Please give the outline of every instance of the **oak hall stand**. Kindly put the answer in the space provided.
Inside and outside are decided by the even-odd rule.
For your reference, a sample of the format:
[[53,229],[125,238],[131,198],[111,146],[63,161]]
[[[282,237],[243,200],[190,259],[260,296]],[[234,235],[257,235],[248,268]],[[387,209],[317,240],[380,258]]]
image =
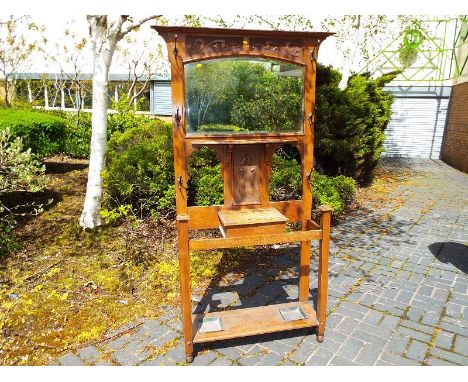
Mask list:
[[[319,45],[330,33],[219,29],[154,26],[155,30],[162,36],[167,44],[172,76],[173,134],[180,285],[186,360],[193,362],[193,344],[308,327],[317,327],[317,340],[322,343],[325,329],[331,208],[324,206],[320,207],[320,224],[315,223],[311,218],[312,199],[311,180],[313,161],[315,88],[316,65]],[[298,130],[286,132],[279,128],[275,131],[219,132],[191,133],[188,129],[190,108],[187,104],[186,68],[191,64],[201,66],[205,63],[228,58],[243,59],[276,60],[279,74],[284,66],[294,64],[302,75],[302,99],[298,116]],[[299,302],[192,315],[189,260],[190,251],[277,244],[300,242]],[[188,159],[191,153],[201,147],[211,147],[220,158],[224,187],[224,205],[187,207]],[[302,200],[269,202],[269,181],[274,151],[286,144],[295,146],[300,153],[302,173]],[[311,240],[319,240],[318,298],[316,313],[309,302],[309,270],[311,251]],[[189,239],[189,231],[219,228],[223,237],[215,238]],[[301,222],[301,230],[286,232],[286,222]]]

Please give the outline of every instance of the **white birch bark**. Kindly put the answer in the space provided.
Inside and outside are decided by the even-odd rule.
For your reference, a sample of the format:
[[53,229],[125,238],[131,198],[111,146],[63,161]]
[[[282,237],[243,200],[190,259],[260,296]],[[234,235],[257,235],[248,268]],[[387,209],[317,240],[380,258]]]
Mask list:
[[101,172],[104,168],[105,164],[106,145],[107,137],[108,75],[118,36],[117,31],[108,35],[108,21],[106,16],[91,16],[90,23],[90,30],[93,40],[94,69],[92,81],[93,85],[92,116],[92,130],[87,187],[83,210],[80,220],[80,225],[84,228],[93,228],[102,224],[99,212],[101,206],[102,196],[102,183]]
[[108,75],[114,52],[118,41],[131,31],[145,22],[158,16],[150,16],[133,23],[124,29],[122,27],[128,16],[118,16],[114,18],[107,16],[88,16],[91,37],[93,42],[94,69],[92,83],[93,88],[92,105],[92,130],[87,189],[82,214],[80,218],[80,225],[85,229],[91,229],[101,224],[100,210],[102,199],[102,180],[101,173],[105,166],[105,161],[107,134],[108,83]]
[[65,92],[63,88],[63,87],[60,88],[61,102],[61,109],[65,109]]

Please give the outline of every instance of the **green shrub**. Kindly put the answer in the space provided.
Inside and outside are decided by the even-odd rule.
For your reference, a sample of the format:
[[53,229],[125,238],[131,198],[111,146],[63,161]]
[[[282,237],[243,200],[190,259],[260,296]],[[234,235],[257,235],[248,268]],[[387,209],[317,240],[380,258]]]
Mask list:
[[66,113],[66,125],[64,147],[64,153],[72,157],[79,158],[88,158],[90,153],[91,131],[91,122],[92,114],[83,112],[79,113]]
[[136,114],[136,113],[133,107],[129,105],[129,101],[127,97],[122,97],[117,101],[112,101],[111,109],[115,110],[115,113],[109,113],[107,118],[108,136],[109,138],[116,131],[122,132],[132,128],[138,127],[143,123],[149,122],[151,120],[149,118],[143,115]]
[[341,79],[341,74],[332,68],[318,65],[317,72],[317,91],[316,101],[317,107],[316,120],[315,147],[316,159],[321,169],[328,175],[343,175],[353,177],[358,183],[363,184],[369,183],[372,178],[372,173],[383,151],[383,144],[385,137],[385,131],[391,116],[391,107],[393,100],[393,95],[383,90],[384,85],[394,79],[399,72],[390,73],[376,79],[371,79],[368,74],[350,76],[347,88],[343,90],[339,89],[338,85]]
[[199,206],[218,205],[223,203],[224,197],[223,193],[224,187],[219,164],[213,167],[209,167],[201,168],[198,172],[195,184],[195,204]]
[[[342,214],[345,208],[354,197],[356,189],[355,182],[352,178],[344,176],[330,177],[314,172],[312,178],[313,209],[323,205],[328,205],[333,208],[333,215],[335,218]],[[273,156],[272,171],[270,182],[270,196],[273,201],[277,201],[301,198],[301,166],[297,161],[284,155],[275,155]]]
[[342,214],[347,205],[353,198],[355,191],[354,179],[345,176],[331,177],[314,172],[312,178],[313,207],[316,208],[322,205],[327,205],[333,208],[332,216],[336,218]]
[[16,248],[16,244],[11,237],[11,233],[17,222],[17,217],[39,213],[42,206],[35,205],[27,202],[20,198],[9,198],[10,196],[24,192],[34,192],[41,191],[47,182],[44,176],[45,167],[35,158],[30,149],[24,150],[21,138],[17,137],[13,138],[10,132],[10,127],[0,130],[0,255],[6,253],[12,249]]
[[38,156],[43,157],[59,153],[63,150],[66,126],[66,122],[63,118],[39,111],[14,109],[0,109],[0,130],[4,130],[8,126],[13,136],[22,138],[24,147],[31,148],[32,152]]
[[111,206],[131,204],[135,210],[142,214],[148,213],[165,214],[174,210],[175,206],[174,177],[171,137],[171,124],[158,120],[154,120],[137,127],[131,128],[123,132],[116,131],[111,137],[108,143],[107,162],[107,167],[103,174],[103,180],[106,193],[106,204]]
[[274,154],[272,160],[272,171],[270,179],[270,196],[272,200],[277,201],[296,199],[301,198],[301,186],[302,182],[301,173],[301,166],[296,160],[278,155]]

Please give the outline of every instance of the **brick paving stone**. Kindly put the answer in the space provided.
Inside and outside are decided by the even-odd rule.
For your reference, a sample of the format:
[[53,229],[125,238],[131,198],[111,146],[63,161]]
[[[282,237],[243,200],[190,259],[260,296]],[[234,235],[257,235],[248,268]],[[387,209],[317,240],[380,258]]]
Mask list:
[[366,366],[370,366],[374,365],[378,358],[382,350],[379,346],[369,345],[364,345],[359,354],[356,358],[355,361],[360,364]]
[[334,356],[334,352],[330,351],[326,349],[319,349],[321,350],[317,352],[312,355],[309,359],[305,361],[305,365],[308,366],[326,366],[329,362]]
[[468,365],[468,357],[465,357],[461,355],[448,351],[441,349],[435,347],[430,350],[430,354],[444,360],[461,365]]
[[420,332],[406,327],[401,326],[397,328],[397,332],[412,339],[416,339],[422,342],[424,342],[428,343],[431,339],[431,335]]
[[335,355],[331,360],[329,364],[331,366],[356,366],[358,365],[351,360],[340,355]]
[[437,358],[433,357],[429,357],[427,361],[427,364],[431,366],[457,366],[457,364],[444,360]]
[[308,359],[317,351],[321,351],[324,349],[318,345],[320,344],[303,341],[293,352],[291,356],[289,358],[293,361],[297,363],[299,363],[303,362]]
[[273,340],[271,341],[261,342],[259,345],[266,348],[270,352],[276,353],[276,354],[280,355],[284,355],[290,352],[293,348],[290,346],[279,340]]
[[207,351],[202,354],[198,354],[194,357],[194,361],[189,365],[193,366],[207,366],[214,361],[217,357],[215,352],[211,351]]
[[454,351],[467,357],[468,357],[468,339],[459,335],[457,335],[455,340],[454,347]]
[[229,346],[225,347],[216,347],[216,351],[220,353],[224,356],[234,361],[240,358],[242,354],[241,350],[234,346]]
[[131,366],[136,365],[145,359],[148,355],[148,353],[142,352],[138,352],[133,349],[129,350],[129,349],[122,348],[117,350],[113,355],[113,359],[119,364],[125,366]]
[[385,353],[385,352],[381,354],[381,358],[382,360],[394,365],[403,366],[417,366],[421,364],[422,363],[412,360],[408,359],[396,354],[392,353]]
[[228,359],[223,357],[217,357],[211,364],[210,362],[210,366],[230,366],[234,363]]
[[81,349],[77,352],[79,357],[84,360],[88,362],[91,362],[97,359],[101,354],[96,347],[92,346],[88,346],[86,347]]
[[387,351],[403,355],[406,350],[407,349],[410,342],[410,338],[407,336],[402,335],[397,333],[395,333],[390,340],[387,345],[386,348]]
[[447,349],[445,350],[450,350],[453,342],[454,336],[454,334],[450,333],[442,332],[437,335],[437,336],[435,340],[435,345],[440,348]]
[[275,366],[279,364],[282,359],[282,357],[277,354],[273,353],[268,353],[265,357],[260,360],[255,366]]
[[345,340],[342,345],[338,350],[338,354],[343,356],[351,360],[353,360],[359,353],[363,348],[365,344],[365,342],[361,340],[350,337]]
[[72,353],[68,353],[58,358],[58,361],[61,365],[66,366],[83,366],[84,362],[76,355]]
[[417,361],[422,363],[424,361],[426,353],[428,346],[428,344],[413,340],[410,344],[406,353],[406,357]]
[[401,320],[400,323],[400,325],[408,328],[414,329],[415,331],[422,332],[427,334],[432,335],[434,329],[431,327],[417,323],[412,321],[406,320]]
[[183,344],[178,345],[180,346],[176,346],[168,351],[163,357],[168,358],[172,360],[177,363],[185,363],[186,358],[185,353],[183,346]]

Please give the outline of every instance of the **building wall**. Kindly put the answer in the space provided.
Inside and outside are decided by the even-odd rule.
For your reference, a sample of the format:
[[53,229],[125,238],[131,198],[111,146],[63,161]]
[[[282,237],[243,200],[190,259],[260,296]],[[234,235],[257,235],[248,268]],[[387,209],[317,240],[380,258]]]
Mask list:
[[385,132],[386,136],[384,143],[385,150],[383,156],[390,157],[423,158],[439,159],[440,155],[450,95],[450,87],[444,86],[390,86],[385,89],[390,92],[396,97],[392,106],[392,116]]
[[441,158],[448,164],[464,172],[468,173],[468,82],[452,86],[452,94],[449,108],[447,125],[442,148],[442,153]]

